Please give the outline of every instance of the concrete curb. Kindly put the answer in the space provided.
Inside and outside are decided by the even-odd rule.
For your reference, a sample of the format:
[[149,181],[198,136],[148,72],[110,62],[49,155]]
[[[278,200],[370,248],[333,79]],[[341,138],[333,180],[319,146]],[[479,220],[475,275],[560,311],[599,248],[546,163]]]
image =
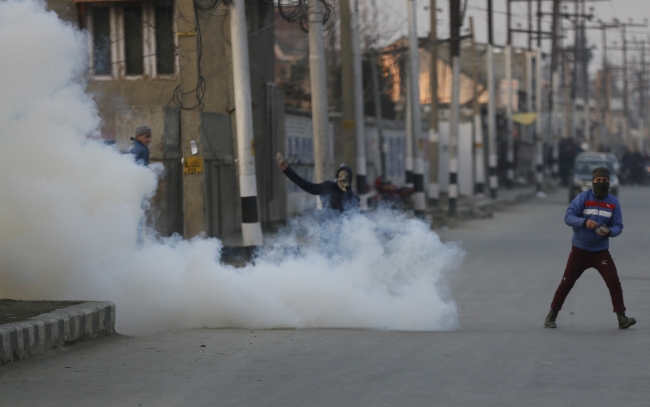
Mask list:
[[500,197],[496,200],[487,200],[480,202],[476,202],[471,210],[477,210],[490,213],[494,212],[503,206],[513,205],[525,202],[535,197],[538,192],[534,191],[522,191],[508,197]]
[[0,325],[0,365],[12,361],[16,358],[21,360],[35,354],[81,340],[91,339],[114,333],[115,321],[115,305],[111,302],[86,302],[77,305],[57,310],[50,313],[41,315],[22,322]]
[[451,222],[455,223],[466,220],[486,218],[492,217],[494,212],[505,206],[513,205],[528,201],[536,196],[536,191],[529,188],[506,197],[501,196],[495,200],[489,198],[475,199],[470,199],[460,202],[457,208],[457,214],[454,218],[447,215],[448,209],[445,203],[436,208],[429,208],[427,212],[429,216],[435,223],[445,225]]

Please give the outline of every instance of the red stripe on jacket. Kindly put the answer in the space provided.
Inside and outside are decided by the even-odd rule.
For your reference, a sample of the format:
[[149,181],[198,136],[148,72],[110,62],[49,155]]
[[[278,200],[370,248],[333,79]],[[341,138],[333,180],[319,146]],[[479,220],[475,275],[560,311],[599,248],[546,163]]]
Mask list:
[[605,208],[607,209],[614,210],[616,206],[616,204],[596,201],[586,201],[585,203],[585,207],[596,207]]

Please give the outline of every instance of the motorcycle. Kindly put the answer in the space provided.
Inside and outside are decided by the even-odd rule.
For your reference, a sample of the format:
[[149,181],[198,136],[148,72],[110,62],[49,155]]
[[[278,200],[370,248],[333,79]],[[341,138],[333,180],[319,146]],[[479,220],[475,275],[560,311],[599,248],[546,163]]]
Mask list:
[[369,202],[370,207],[375,208],[382,206],[386,206],[393,209],[405,210],[409,210],[413,208],[413,199],[414,187],[398,187],[390,181],[377,177],[373,185],[376,193],[372,197]]

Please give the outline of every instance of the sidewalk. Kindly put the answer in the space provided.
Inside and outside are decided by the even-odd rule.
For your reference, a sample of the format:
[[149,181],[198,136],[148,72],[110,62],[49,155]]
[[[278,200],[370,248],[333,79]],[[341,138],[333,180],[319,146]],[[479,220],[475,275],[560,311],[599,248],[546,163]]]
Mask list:
[[[458,199],[457,215],[453,217],[449,216],[447,196],[442,197],[439,205],[435,208],[427,208],[426,217],[433,222],[433,228],[456,227],[458,223],[464,220],[485,218],[492,217],[494,212],[505,206],[512,205],[524,202],[536,196],[537,192],[536,186],[532,186],[516,186],[511,189],[501,186],[498,190],[497,199],[493,200],[488,195],[481,197],[462,197]],[[553,181],[545,182],[544,189],[544,193],[553,191],[557,189],[556,185]]]

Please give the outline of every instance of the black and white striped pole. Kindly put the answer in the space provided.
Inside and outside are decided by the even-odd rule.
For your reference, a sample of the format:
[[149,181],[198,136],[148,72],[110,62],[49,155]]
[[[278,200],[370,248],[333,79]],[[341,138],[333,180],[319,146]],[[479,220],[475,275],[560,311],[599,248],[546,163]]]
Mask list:
[[559,101],[560,75],[559,72],[552,72],[552,93],[551,98],[552,102],[551,121],[551,126],[553,146],[551,163],[552,175],[556,181],[559,177],[559,136],[560,130],[558,127],[560,123],[558,111]]
[[506,185],[509,190],[513,187],[514,179],[514,147],[513,128],[512,111],[513,97],[512,74],[512,46],[508,43],[505,49],[505,65],[507,88],[506,96],[507,136],[507,178]]
[[488,179],[490,191],[490,196],[493,200],[498,198],[498,186],[499,186],[497,169],[498,161],[496,139],[496,108],[495,91],[493,41],[493,23],[492,0],[488,0],[488,36],[487,59],[488,83],[488,175]]
[[450,130],[450,150],[449,169],[448,210],[450,216],[457,216],[458,187],[458,148],[457,150],[459,132],[460,108],[460,39],[461,12],[460,0],[450,0],[450,54],[452,65],[452,82],[451,105]]
[[[327,92],[327,75],[323,35],[323,12],[320,0],[308,0],[309,14],[309,65],[312,99],[313,136],[314,144],[314,178],[317,183],[324,182],[330,178],[333,173],[329,159],[329,137],[328,128],[329,124]],[[318,205],[322,204],[319,198]]]
[[438,59],[437,36],[437,5],[436,0],[430,0],[430,51],[431,55],[430,72],[430,83],[431,105],[429,120],[430,124],[429,131],[429,182],[427,194],[430,205],[436,207],[439,205],[440,192],[439,175],[439,154],[438,97],[438,82],[437,63]]
[[415,0],[408,0],[409,42],[410,93],[410,111],[411,115],[406,119],[411,121],[413,157],[414,210],[416,217],[424,217],[426,208],[426,198],[424,188],[424,164],[422,154],[421,143],[422,121],[420,103],[419,80],[420,67],[419,60],[419,47],[416,21],[417,5]]
[[536,142],[536,155],[537,153],[536,168],[537,194],[538,197],[544,197],[545,195],[543,191],[544,175],[544,143],[542,135],[542,124],[543,99],[542,94],[543,90],[542,83],[542,65],[541,50],[538,48],[535,54],[535,89],[535,105],[538,115],[536,122],[535,132]]
[[[411,90],[412,84],[411,77],[411,71],[409,67],[406,74],[407,75],[406,90],[406,104],[405,121],[406,132],[405,143],[405,184],[408,186],[414,186],[414,150],[413,139],[412,112],[412,103]],[[410,65],[410,61],[408,61],[406,66]]]
[[471,16],[469,19],[470,22],[472,59],[472,69],[473,87],[472,85],[474,124],[473,128],[474,136],[474,160],[475,182],[475,192],[478,197],[484,197],[485,193],[485,171],[483,133],[482,119],[480,109],[478,89],[479,76],[478,71],[478,57],[475,37],[474,20]]
[[255,166],[253,128],[248,47],[248,35],[246,21],[245,0],[233,0],[230,7],[233,69],[237,142],[237,150],[240,194],[242,215],[242,230],[243,244],[246,255],[251,255],[255,248],[263,244],[262,232],[258,214],[257,189]]
[[[366,149],[365,121],[364,108],[364,89],[362,69],[362,59],[359,28],[359,0],[349,0],[350,8],[350,18],[352,61],[354,84],[354,107],[355,129],[356,149],[356,181],[358,195],[366,194],[367,176]],[[362,198],[361,209],[367,209],[367,201]]]

